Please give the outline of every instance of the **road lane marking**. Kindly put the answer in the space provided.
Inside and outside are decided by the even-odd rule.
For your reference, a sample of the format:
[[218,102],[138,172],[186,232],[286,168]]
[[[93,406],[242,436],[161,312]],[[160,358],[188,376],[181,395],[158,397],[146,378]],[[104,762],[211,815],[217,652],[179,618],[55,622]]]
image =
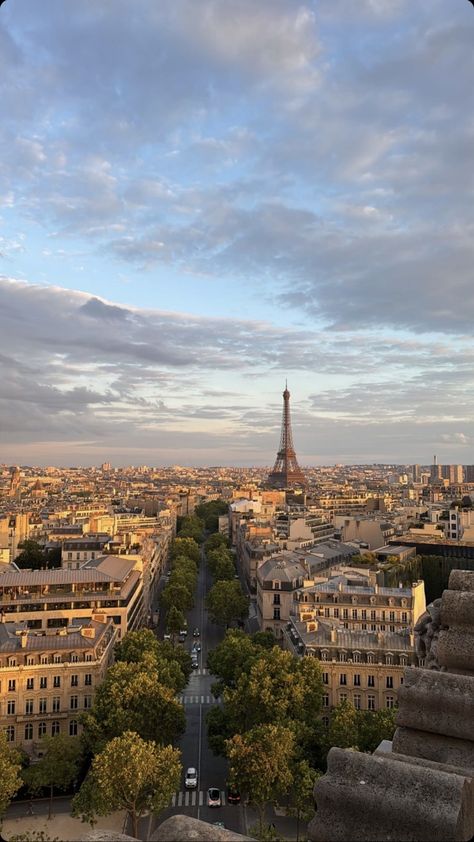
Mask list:
[[199,805],[200,807],[203,806],[203,798],[204,796],[203,791],[200,791],[199,794]]

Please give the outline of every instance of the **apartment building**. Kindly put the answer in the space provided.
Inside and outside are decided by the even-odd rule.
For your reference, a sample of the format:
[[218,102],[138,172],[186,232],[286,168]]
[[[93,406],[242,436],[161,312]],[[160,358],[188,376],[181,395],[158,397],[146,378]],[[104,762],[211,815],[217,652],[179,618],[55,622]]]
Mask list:
[[294,595],[294,611],[314,620],[322,618],[347,630],[373,633],[384,632],[397,633],[401,631],[412,631],[418,619],[426,609],[424,582],[420,579],[409,588],[401,587],[396,588],[382,587],[375,583],[371,585],[368,580],[358,575],[347,573],[343,575],[338,575],[297,590]]
[[0,577],[0,622],[25,622],[28,629],[45,632],[69,627],[74,619],[87,620],[100,613],[111,619],[117,629],[118,637],[122,637],[127,631],[139,628],[145,623],[147,607],[143,603],[143,587],[142,563],[139,557],[110,555],[90,561],[77,570],[56,569],[31,571],[22,570],[5,572]]
[[0,516],[0,548],[10,550],[10,560],[14,561],[16,557],[21,551],[19,548],[19,544],[30,537],[30,520],[31,512],[26,513],[6,514]]
[[339,515],[334,517],[334,526],[340,530],[342,542],[357,541],[371,550],[384,546],[396,535],[396,528],[394,523],[388,521],[381,517],[359,516],[343,516]]
[[293,559],[291,553],[271,557],[262,563],[258,568],[256,573],[257,583],[257,597],[256,604],[259,627],[261,631],[272,631],[276,639],[281,639],[283,635],[283,630],[290,617],[293,606],[295,592],[303,586],[307,573],[303,564]]
[[21,747],[31,755],[37,755],[42,737],[62,734],[74,737],[81,733],[80,715],[92,707],[95,692],[112,660],[114,647],[118,634],[117,626],[101,613],[85,620],[73,620],[67,628],[39,632],[29,629],[26,621],[0,623],[0,726],[10,743]]
[[297,614],[285,626],[283,639],[285,647],[296,655],[316,657],[320,662],[324,687],[323,698],[323,721],[328,725],[331,708],[346,700],[352,703],[356,709],[367,710],[390,709],[396,705],[397,692],[403,681],[403,673],[406,666],[422,665],[416,657],[413,633],[374,632],[345,629],[340,626],[336,627],[328,621],[315,618],[299,604]]
[[79,538],[66,540],[63,542],[61,552],[61,564],[63,569],[71,570],[78,569],[88,561],[101,557],[110,543],[111,539],[109,535],[84,536]]

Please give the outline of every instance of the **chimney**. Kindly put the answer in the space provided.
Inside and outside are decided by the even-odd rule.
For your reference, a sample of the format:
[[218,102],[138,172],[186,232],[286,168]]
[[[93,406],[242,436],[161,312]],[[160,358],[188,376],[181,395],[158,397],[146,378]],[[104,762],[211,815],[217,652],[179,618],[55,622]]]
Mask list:
[[28,637],[28,631],[26,630],[22,630],[20,634],[21,649],[25,649],[27,647]]
[[330,633],[330,639],[331,643],[333,643],[337,642],[337,633],[335,628],[331,628]]

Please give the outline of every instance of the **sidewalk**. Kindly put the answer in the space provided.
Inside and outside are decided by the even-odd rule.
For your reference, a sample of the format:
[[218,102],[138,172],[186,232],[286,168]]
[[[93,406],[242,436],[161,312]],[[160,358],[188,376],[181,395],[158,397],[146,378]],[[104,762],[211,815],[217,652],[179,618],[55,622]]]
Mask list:
[[122,833],[125,819],[125,812],[117,812],[105,817],[99,817],[93,828],[79,819],[73,818],[68,814],[58,814],[47,820],[47,806],[45,813],[39,814],[36,810],[36,815],[11,818],[5,818],[2,825],[1,834],[3,839],[7,841],[13,836],[35,832],[37,834],[43,832],[46,840],[61,840],[61,842],[76,842],[84,839],[85,834],[93,830],[108,830],[113,832]]

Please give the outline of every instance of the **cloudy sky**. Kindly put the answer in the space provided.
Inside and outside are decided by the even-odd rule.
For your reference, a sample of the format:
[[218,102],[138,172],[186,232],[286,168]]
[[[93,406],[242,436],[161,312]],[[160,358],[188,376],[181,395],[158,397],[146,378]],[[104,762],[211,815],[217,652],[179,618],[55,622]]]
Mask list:
[[7,0],[0,11],[0,462],[30,464],[235,464],[271,464],[277,451],[285,377],[291,390],[294,442],[302,465],[386,461],[430,463],[436,451],[440,462],[474,463],[474,243],[474,10],[467,0],[86,0]]

